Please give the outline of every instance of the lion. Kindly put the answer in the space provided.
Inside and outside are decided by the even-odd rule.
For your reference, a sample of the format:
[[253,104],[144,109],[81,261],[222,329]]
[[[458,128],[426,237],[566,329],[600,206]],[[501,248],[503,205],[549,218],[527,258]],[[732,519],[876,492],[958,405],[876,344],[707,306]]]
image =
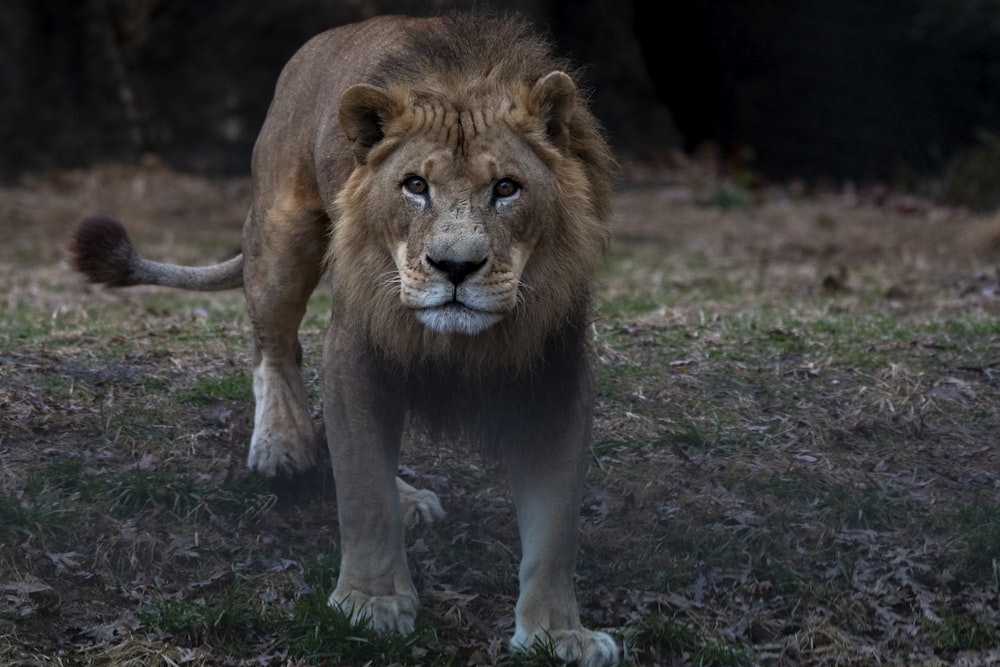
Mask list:
[[406,514],[434,520],[443,514],[436,496],[396,479],[401,436],[411,424],[436,438],[479,444],[507,469],[523,548],[511,648],[522,651],[538,641],[551,642],[559,659],[591,667],[616,663],[617,643],[607,634],[582,628],[574,588],[579,511],[591,429],[594,388],[587,337],[594,272],[607,244],[613,159],[600,127],[579,91],[573,70],[518,17],[459,14],[432,18],[380,17],[326,31],[306,43],[284,67],[252,156],[252,199],[242,235],[242,255],[218,265],[198,268],[157,263],[138,254],[119,222],[102,215],[81,220],[70,247],[76,268],[92,281],[115,286],[150,284],[200,290],[244,288],[253,337],[254,427],[248,454],[248,468],[265,475],[296,474],[317,465],[317,450],[300,367],[298,332],[311,293],[328,272],[332,291],[332,313],[323,348],[323,416],[335,480],[342,547],[340,576],[328,602],[381,632],[411,633],[419,605],[404,549]]

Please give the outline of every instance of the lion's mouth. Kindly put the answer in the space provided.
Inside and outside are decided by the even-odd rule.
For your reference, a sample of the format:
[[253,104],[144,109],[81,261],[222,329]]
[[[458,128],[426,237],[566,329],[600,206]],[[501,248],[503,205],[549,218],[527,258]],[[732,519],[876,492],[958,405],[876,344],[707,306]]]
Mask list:
[[502,314],[475,309],[457,300],[442,305],[418,309],[415,311],[417,319],[427,328],[437,333],[459,333],[469,335],[476,335],[502,319]]

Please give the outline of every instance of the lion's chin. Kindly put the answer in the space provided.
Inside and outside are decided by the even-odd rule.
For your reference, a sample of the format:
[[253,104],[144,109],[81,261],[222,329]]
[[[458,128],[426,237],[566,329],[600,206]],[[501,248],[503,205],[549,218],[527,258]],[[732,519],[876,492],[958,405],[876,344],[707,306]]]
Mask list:
[[435,333],[475,335],[485,330],[502,319],[502,315],[473,309],[458,303],[452,303],[441,306],[416,310],[416,317],[423,325]]

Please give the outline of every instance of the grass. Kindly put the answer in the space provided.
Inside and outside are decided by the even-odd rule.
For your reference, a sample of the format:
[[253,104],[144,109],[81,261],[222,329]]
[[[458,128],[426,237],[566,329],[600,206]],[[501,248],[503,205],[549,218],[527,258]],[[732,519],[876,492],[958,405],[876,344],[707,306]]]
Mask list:
[[439,652],[439,641],[433,627],[424,622],[419,623],[414,632],[406,637],[395,634],[379,634],[367,627],[365,618],[354,620],[344,611],[328,604],[326,599],[333,587],[312,592],[297,602],[279,647],[287,647],[294,653],[310,661],[333,660],[345,664],[412,664],[415,659],[419,661],[433,651],[435,655],[434,664],[461,664],[456,657],[454,661]]
[[668,615],[657,613],[629,626],[625,631],[631,646],[642,647],[641,651],[635,658],[638,664],[673,664],[687,664],[708,667],[749,667],[755,664],[753,653],[745,646],[733,644],[724,640],[704,640],[702,634],[689,623],[678,620]]
[[177,398],[180,402],[201,405],[207,404],[215,400],[222,400],[235,402],[239,401],[246,402],[253,400],[252,382],[248,373],[238,373],[222,377],[206,377],[197,379],[193,385],[176,393]]
[[182,646],[196,646],[208,643],[222,647],[232,655],[243,655],[246,649],[245,640],[255,632],[259,632],[258,626],[265,627],[274,620],[267,615],[253,613],[249,603],[241,597],[241,591],[235,587],[226,590],[222,595],[214,599],[181,600],[155,599],[148,610],[140,612],[139,619],[149,628],[171,636]]
[[958,540],[962,550],[964,570],[969,576],[992,585],[995,590],[1000,590],[1000,503],[988,501],[976,496],[970,503],[960,506],[954,518],[958,528]]
[[928,629],[932,632],[936,647],[946,654],[955,654],[965,651],[977,651],[997,646],[1000,641],[1000,633],[995,624],[987,620],[979,619],[963,614],[945,613],[939,621],[931,621],[926,624]]
[[[629,191],[617,199],[614,239],[601,271],[593,328],[598,396],[578,566],[579,603],[585,625],[608,629],[627,648],[621,665],[711,665],[950,664],[965,658],[1000,661],[1000,498],[997,493],[1000,386],[1000,301],[968,286],[989,283],[997,261],[961,255],[963,229],[981,224],[943,207],[918,215],[822,199],[788,202],[723,184],[690,203],[664,207],[655,189]],[[0,201],[34,216],[12,254],[0,250],[0,664],[236,664],[557,665],[544,643],[516,656],[508,651],[520,550],[503,474],[473,453],[414,437],[403,446],[404,477],[441,495],[449,517],[407,533],[408,556],[423,606],[414,635],[406,638],[376,636],[326,604],[339,564],[334,486],[328,474],[277,485],[248,476],[243,467],[253,417],[248,325],[242,295],[86,289],[62,267],[52,239],[65,232],[66,211],[86,208],[88,194],[39,184],[35,190],[1,190]],[[130,224],[144,250],[154,257],[201,263],[229,255],[238,238],[244,203],[227,200],[224,184],[116,170],[89,176]],[[318,361],[330,300],[323,289],[311,301],[302,331],[308,392],[319,422]],[[180,214],[170,188],[196,196],[197,223]],[[131,198],[129,181],[152,178],[156,198]]]
[[127,469],[115,474],[97,474],[88,472],[79,460],[60,460],[31,472],[19,490],[5,490],[0,497],[0,531],[33,531],[48,535],[66,535],[63,541],[71,542],[95,515],[106,514],[117,519],[151,518],[165,516],[185,524],[198,524],[201,518],[217,513],[248,519],[268,509],[276,501],[266,481],[254,478],[240,479],[213,484],[194,481],[188,476],[164,470]]

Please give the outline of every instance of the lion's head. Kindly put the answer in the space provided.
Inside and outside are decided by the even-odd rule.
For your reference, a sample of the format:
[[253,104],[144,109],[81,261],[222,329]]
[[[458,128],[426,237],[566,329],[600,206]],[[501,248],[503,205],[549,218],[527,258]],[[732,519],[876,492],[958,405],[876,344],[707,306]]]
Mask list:
[[[361,316],[363,331],[379,349],[403,363],[440,355],[475,364],[529,365],[548,338],[587,309],[590,281],[607,236],[605,221],[610,203],[609,153],[563,62],[550,58],[546,47],[515,21],[502,24],[508,34],[492,35],[493,54],[462,45],[408,45],[367,83],[353,85],[340,96],[339,119],[354,153],[355,167],[336,203],[334,233],[328,256],[336,291],[346,306],[345,316]],[[472,25],[465,32],[472,43],[483,44]],[[434,43],[434,35],[421,34],[428,44]]]

